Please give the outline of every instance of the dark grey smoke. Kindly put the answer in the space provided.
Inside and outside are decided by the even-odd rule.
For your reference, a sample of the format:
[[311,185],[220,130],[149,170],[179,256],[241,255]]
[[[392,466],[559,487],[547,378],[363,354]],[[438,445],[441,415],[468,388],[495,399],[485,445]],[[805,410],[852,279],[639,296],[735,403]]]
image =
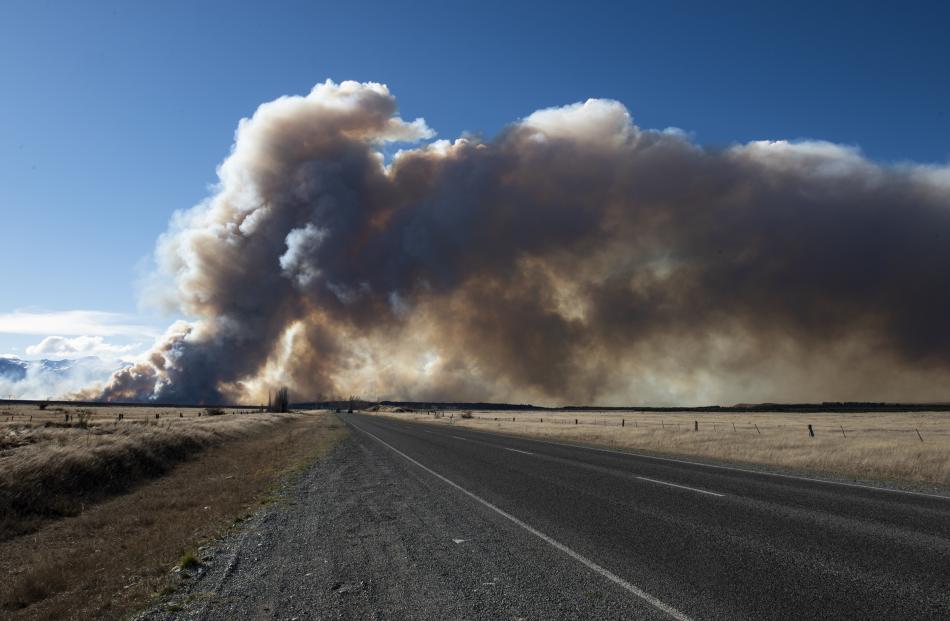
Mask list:
[[617,101],[597,100],[538,112],[513,124],[493,140],[441,141],[399,153],[387,167],[379,153],[384,142],[429,139],[431,132],[420,119],[409,124],[396,116],[396,99],[381,85],[326,82],[304,97],[286,97],[263,105],[239,126],[233,151],[219,169],[220,187],[208,201],[176,216],[155,253],[169,293],[190,322],[176,324],[143,363],[115,374],[101,398],[210,402],[225,399],[261,400],[270,386],[288,383],[296,399],[356,393],[369,397],[623,403],[677,403],[835,399],[885,400],[950,400],[950,168],[876,165],[851,149],[823,142],[756,142],[715,152],[693,144],[679,132],[641,130]]

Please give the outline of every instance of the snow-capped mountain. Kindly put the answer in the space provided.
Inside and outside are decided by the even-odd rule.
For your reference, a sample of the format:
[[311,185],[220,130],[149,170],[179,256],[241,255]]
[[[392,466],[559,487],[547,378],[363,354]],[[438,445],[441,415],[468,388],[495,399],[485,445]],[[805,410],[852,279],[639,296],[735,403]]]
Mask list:
[[92,384],[105,382],[116,370],[131,365],[124,361],[104,360],[94,356],[71,359],[52,359],[26,360],[10,356],[0,357],[0,398],[41,399],[62,397]]
[[25,378],[26,375],[27,363],[16,358],[12,358],[0,357],[0,380],[19,381]]

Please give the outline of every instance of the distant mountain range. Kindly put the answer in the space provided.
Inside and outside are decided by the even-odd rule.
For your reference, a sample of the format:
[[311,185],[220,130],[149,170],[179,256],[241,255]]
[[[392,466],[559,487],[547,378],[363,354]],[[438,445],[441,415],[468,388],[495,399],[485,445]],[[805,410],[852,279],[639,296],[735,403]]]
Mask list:
[[125,361],[107,361],[94,356],[71,359],[52,359],[26,360],[10,356],[0,357],[0,398],[22,398],[31,399],[54,398],[73,392],[93,383],[106,381],[116,370],[132,364]]
[[0,358],[0,378],[4,378],[13,381],[19,381],[25,378],[27,371],[28,363],[17,358]]
[[13,381],[20,381],[26,378],[27,374],[32,371],[42,373],[57,374],[61,375],[68,374],[79,368],[92,369],[90,368],[100,369],[105,365],[114,370],[128,365],[129,363],[122,362],[117,365],[108,363],[95,356],[88,356],[83,358],[52,360],[54,359],[25,360],[15,357],[0,357],[0,377]]

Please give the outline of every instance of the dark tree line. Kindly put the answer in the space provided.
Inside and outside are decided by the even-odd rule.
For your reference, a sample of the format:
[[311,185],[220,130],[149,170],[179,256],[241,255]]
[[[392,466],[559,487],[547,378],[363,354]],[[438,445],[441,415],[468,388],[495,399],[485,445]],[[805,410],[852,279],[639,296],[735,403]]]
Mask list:
[[289,407],[290,403],[289,398],[289,389],[285,386],[277,390],[272,398],[269,394],[268,409],[269,412],[277,412],[284,413],[289,412]]

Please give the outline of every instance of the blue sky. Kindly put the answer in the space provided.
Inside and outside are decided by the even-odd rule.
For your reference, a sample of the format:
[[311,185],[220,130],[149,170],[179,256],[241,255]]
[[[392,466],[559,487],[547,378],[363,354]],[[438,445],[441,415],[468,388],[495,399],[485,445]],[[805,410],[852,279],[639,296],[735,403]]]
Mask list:
[[[779,10],[764,3],[636,2],[559,4],[548,2],[258,2],[56,2],[7,0],[0,8],[0,236],[4,258],[0,286],[0,352],[20,353],[78,315],[41,317],[50,311],[96,310],[103,338],[145,340],[167,322],[138,306],[137,285],[154,243],[174,210],[189,207],[207,195],[217,165],[228,152],[237,121],[263,102],[284,94],[302,94],[326,78],[384,81],[398,98],[403,118],[423,117],[445,139],[469,131],[491,136],[507,123],[538,109],[599,96],[622,100],[641,127],[683,127],[700,143],[714,146],[765,138],[818,138],[856,146],[878,161],[950,162],[950,69],[949,4],[937,2],[874,3],[854,2],[790,3]],[[89,325],[77,320],[74,337]],[[142,325],[141,336],[125,329]]]

